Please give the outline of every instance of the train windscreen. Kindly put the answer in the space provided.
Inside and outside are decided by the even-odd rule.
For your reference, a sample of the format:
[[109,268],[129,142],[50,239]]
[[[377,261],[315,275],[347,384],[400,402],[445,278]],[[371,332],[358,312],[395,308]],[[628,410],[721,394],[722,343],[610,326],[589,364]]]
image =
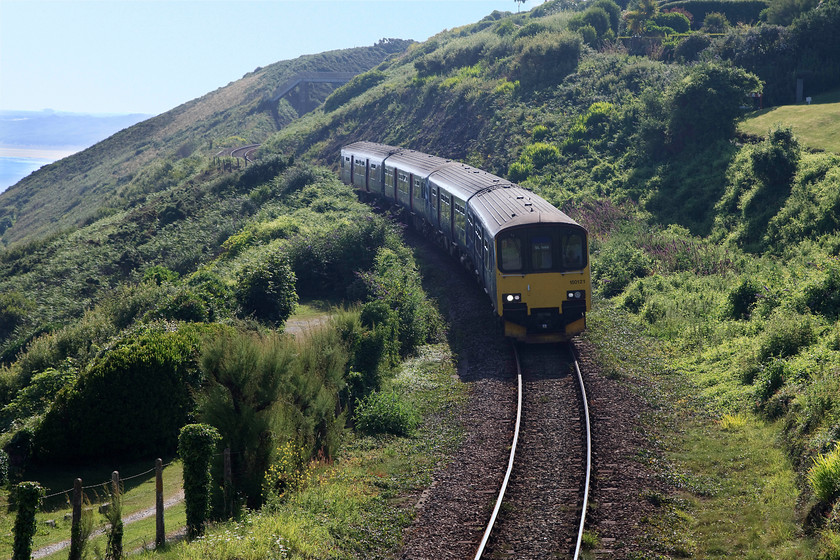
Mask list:
[[498,267],[504,273],[562,272],[583,269],[586,265],[585,251],[586,253],[585,236],[580,230],[564,227],[551,227],[541,226],[515,229],[501,233],[498,238]]

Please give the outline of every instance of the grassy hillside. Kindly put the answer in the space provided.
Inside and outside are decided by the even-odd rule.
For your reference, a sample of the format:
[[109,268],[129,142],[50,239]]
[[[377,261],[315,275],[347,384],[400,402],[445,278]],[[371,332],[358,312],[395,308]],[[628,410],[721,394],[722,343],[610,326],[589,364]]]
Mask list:
[[[681,491],[665,499],[661,517],[646,521],[650,557],[836,557],[840,548],[840,477],[831,473],[840,465],[840,295],[840,157],[798,117],[802,130],[760,124],[761,135],[749,143],[735,142],[745,96],[764,90],[768,99],[786,100],[789,75],[807,71],[825,92],[837,87],[830,71],[840,60],[836,32],[840,6],[830,1],[791,17],[789,24],[728,27],[713,37],[702,30],[661,42],[664,26],[685,24],[684,15],[654,14],[640,31],[646,40],[616,41],[642,13],[604,0],[567,11],[568,3],[556,0],[523,14],[495,12],[477,23],[441,33],[422,44],[387,43],[362,51],[342,51],[277,64],[140,125],[36,174],[0,197],[5,248],[0,254],[0,440],[15,460],[86,459],[105,449],[116,454],[141,451],[151,434],[133,432],[134,447],[105,430],[98,413],[122,418],[104,397],[169,399],[159,446],[172,446],[176,428],[190,418],[226,427],[233,442],[240,422],[221,399],[225,359],[253,360],[260,379],[295,399],[260,401],[261,393],[242,381],[260,431],[275,427],[276,443],[293,440],[306,458],[336,453],[356,402],[391,384],[393,367],[422,343],[440,339],[440,321],[422,292],[413,259],[389,223],[359,203],[325,166],[335,167],[340,145],[356,140],[384,141],[466,161],[518,181],[564,209],[590,230],[596,298],[591,334],[611,375],[663,387],[662,413],[690,419],[691,433],[671,435],[661,475]],[[265,96],[286,77],[302,69],[333,69],[358,52],[366,53],[359,77],[327,95],[323,105],[301,117],[287,105],[265,107]],[[357,304],[302,347],[278,335],[298,295]],[[254,449],[241,482],[248,506],[260,505],[259,478],[280,452],[250,439]],[[262,141],[258,164],[234,170],[209,158],[221,145]],[[302,501],[273,502],[273,508],[253,518],[268,532]],[[708,532],[709,518],[734,519],[753,526]],[[335,529],[351,551],[375,538]],[[736,462],[751,498],[718,462]],[[767,508],[768,515],[740,516],[741,505]],[[384,556],[400,537],[391,531],[377,554]],[[385,519],[395,510],[365,501]],[[299,498],[321,513],[314,492]],[[762,438],[762,444],[741,449],[743,438]],[[763,457],[762,448],[778,444],[782,452]],[[235,548],[218,557],[243,557]],[[806,109],[825,113],[827,102]],[[160,383],[136,384],[153,375]]]
[[[384,41],[376,46],[320,53],[259,68],[224,87],[122,131],[88,149],[43,168],[7,190],[0,197],[0,245],[8,245],[27,238],[66,230],[142,203],[147,194],[170,188],[172,182],[148,169],[168,165],[191,156],[208,157],[224,147],[260,142],[299,116],[286,98],[272,104],[270,100],[276,88],[297,73],[308,71],[365,71],[408,45],[402,41]],[[328,83],[311,89],[316,105],[333,89]],[[290,96],[294,103],[297,95]]]
[[790,126],[804,146],[840,154],[840,92],[833,92],[813,97],[812,104],[788,105],[766,109],[744,119],[739,125],[739,130],[752,135],[761,136],[766,135],[769,130],[778,125]]

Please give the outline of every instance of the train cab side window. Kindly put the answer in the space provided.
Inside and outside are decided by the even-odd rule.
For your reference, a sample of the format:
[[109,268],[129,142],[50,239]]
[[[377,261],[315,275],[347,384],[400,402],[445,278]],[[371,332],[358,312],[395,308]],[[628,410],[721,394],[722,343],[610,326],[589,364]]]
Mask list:
[[536,270],[547,270],[552,268],[553,264],[551,242],[550,238],[546,236],[540,236],[531,238],[531,261],[532,267]]
[[523,266],[522,254],[521,239],[517,237],[507,237],[501,239],[500,246],[500,258],[501,270],[504,272],[521,271]]
[[583,267],[583,239],[581,235],[573,234],[566,236],[563,251],[563,266],[567,269],[578,269]]

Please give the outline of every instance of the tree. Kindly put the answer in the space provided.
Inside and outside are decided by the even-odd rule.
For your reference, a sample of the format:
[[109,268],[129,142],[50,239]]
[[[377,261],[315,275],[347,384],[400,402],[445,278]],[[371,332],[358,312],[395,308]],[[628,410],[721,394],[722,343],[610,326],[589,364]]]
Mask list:
[[292,393],[287,377],[292,357],[290,349],[276,337],[263,338],[255,335],[228,333],[206,342],[201,359],[201,368],[208,381],[198,399],[198,415],[201,421],[216,428],[221,436],[223,445],[231,449],[235,477],[234,486],[246,496],[248,506],[254,508],[261,505],[263,475],[269,466],[276,434],[286,431],[280,423],[284,416],[281,395]]
[[627,22],[628,27],[633,35],[641,35],[646,27],[647,22],[653,18],[658,12],[658,5],[656,0],[640,0],[635,10],[631,10],[626,13],[624,17]]

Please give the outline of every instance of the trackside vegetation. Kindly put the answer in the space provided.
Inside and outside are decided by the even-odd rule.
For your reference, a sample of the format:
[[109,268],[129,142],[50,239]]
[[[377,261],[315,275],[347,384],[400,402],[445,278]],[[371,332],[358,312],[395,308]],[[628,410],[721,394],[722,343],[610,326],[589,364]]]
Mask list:
[[[477,23],[441,32],[422,44],[386,39],[372,48],[316,55],[265,69],[43,170],[0,195],[0,441],[13,485],[51,461],[84,466],[93,461],[123,461],[175,453],[181,428],[206,423],[220,434],[210,462],[208,520],[203,536],[154,554],[182,558],[385,558],[397,556],[413,499],[460,441],[455,414],[468,389],[454,378],[444,321],[421,287],[419,268],[386,210],[364,206],[333,172],[340,146],[356,140],[378,141],[454,158],[520,182],[567,212],[589,230],[595,302],[588,329],[605,373],[644,393],[658,413],[645,421],[662,445],[635,458],[658,472],[671,488],[636,497],[655,505],[659,514],[640,520],[639,558],[840,558],[840,233],[840,157],[832,144],[789,123],[760,121],[759,106],[796,106],[798,91],[816,100],[835,100],[840,82],[840,4],[836,1],[599,0],[580,4],[551,0],[526,13],[494,12]],[[306,115],[271,95],[285,78],[312,69],[362,72],[335,92],[319,90]],[[304,332],[284,332],[301,301],[332,301],[332,309]],[[254,165],[216,155],[220,148],[262,141]],[[232,477],[225,486],[223,449],[230,449]]]

